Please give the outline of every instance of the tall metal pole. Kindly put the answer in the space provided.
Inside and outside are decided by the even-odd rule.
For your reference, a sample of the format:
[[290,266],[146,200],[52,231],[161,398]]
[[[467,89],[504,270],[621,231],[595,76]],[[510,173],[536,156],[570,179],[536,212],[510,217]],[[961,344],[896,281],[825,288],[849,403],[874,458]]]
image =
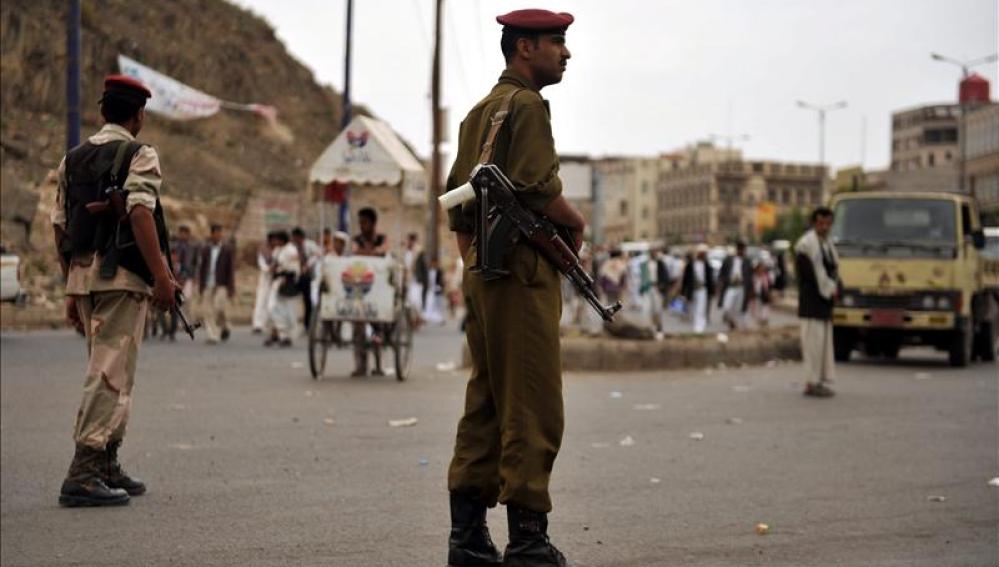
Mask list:
[[824,150],[825,142],[825,109],[819,109],[818,113],[819,127],[819,164],[822,165],[825,163],[824,155],[825,149]]
[[841,101],[831,104],[822,106],[808,103],[799,100],[796,105],[804,109],[816,111],[818,113],[819,127],[819,161],[820,165],[825,165],[825,117],[827,112],[844,108],[848,105],[845,101]]
[[441,176],[442,162],[440,150],[442,131],[442,119],[440,107],[440,54],[443,0],[436,0],[435,28],[431,92],[433,140],[430,187],[428,202],[430,217],[427,242],[427,251],[431,260],[438,260],[440,248],[439,241],[439,206],[436,199],[441,193]]
[[80,28],[81,22],[81,0],[69,0],[66,24],[67,57],[66,93],[67,109],[67,123],[66,138],[67,150],[77,146],[80,142],[81,133],[80,72],[81,34]]
[[[342,114],[341,131],[347,128],[352,118],[352,108],[350,95],[351,85],[352,23],[352,12],[353,0],[347,0],[345,61],[344,74],[344,86],[341,105]],[[338,229],[347,232],[349,223],[349,185],[345,191],[339,209]]]

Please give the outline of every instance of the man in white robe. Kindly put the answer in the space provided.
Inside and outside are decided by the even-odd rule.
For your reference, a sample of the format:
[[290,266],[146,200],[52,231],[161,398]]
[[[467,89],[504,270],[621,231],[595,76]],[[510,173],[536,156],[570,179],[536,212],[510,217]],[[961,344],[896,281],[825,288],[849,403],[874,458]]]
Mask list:
[[806,379],[805,396],[830,397],[835,393],[828,385],[834,378],[833,326],[832,322],[833,304],[838,292],[838,256],[835,247],[828,237],[833,221],[833,212],[821,206],[812,213],[812,228],[801,237],[795,247],[795,261],[799,290],[799,302],[798,313],[801,324],[801,342]]

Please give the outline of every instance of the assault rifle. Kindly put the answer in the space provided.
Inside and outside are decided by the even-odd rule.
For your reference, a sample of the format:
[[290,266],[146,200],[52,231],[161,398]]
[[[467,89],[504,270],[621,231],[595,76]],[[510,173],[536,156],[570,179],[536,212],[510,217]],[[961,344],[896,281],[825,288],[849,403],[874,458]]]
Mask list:
[[[86,209],[90,214],[95,216],[113,214],[115,221],[115,230],[107,249],[103,251],[104,256],[101,266],[101,277],[108,278],[113,277],[118,267],[118,261],[120,249],[129,245],[136,245],[134,240],[130,243],[123,243],[121,235],[123,225],[129,222],[126,204],[127,192],[112,178],[112,182],[105,192],[106,199],[102,201],[95,201],[85,205]],[[194,340],[194,331],[200,327],[201,323],[190,324],[182,308],[187,299],[179,289],[175,291],[175,304],[171,311],[180,322],[185,332]],[[174,271],[171,256],[167,248],[165,255],[170,273]]]
[[476,165],[469,182],[439,197],[440,204],[445,210],[478,198],[478,215],[476,233],[477,248],[476,265],[469,269],[487,281],[505,277],[509,272],[503,268],[503,260],[515,242],[522,236],[566,277],[605,321],[612,321],[615,313],[621,309],[620,301],[607,307],[601,303],[595,292],[593,279],[581,266],[573,245],[574,239],[564,227],[558,227],[548,219],[523,207],[516,197],[514,185],[495,164]]

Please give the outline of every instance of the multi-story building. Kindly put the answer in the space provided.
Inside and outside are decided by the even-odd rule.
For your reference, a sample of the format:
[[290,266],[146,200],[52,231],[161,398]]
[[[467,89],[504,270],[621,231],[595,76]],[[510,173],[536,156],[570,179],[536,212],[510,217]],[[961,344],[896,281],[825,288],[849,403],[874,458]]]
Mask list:
[[806,211],[826,201],[831,185],[825,166],[764,161],[744,161],[740,158],[703,162],[695,156],[674,158],[677,167],[665,168],[660,172],[658,187],[658,233],[671,242],[705,242],[717,245],[736,238],[756,239],[763,228],[760,224],[761,211],[766,210],[768,216],[778,216],[796,209]]
[[988,223],[994,225],[999,224],[999,104],[990,104],[968,112],[965,122],[967,132],[966,149],[966,186],[971,194],[977,198],[981,210]]
[[632,239],[632,224],[634,205],[634,189],[636,181],[635,163],[628,158],[618,157],[605,157],[593,161],[594,172],[597,176],[599,196],[602,203],[602,238],[598,238],[602,244],[615,245]]
[[958,137],[959,129],[960,104],[937,104],[908,109],[892,113],[892,134],[891,171],[901,172],[934,168],[944,168],[956,175],[956,164],[959,157]]

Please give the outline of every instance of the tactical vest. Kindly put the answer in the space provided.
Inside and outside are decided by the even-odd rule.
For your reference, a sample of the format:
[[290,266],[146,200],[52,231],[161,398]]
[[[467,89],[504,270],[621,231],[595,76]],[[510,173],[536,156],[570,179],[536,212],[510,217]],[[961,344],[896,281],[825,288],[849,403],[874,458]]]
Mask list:
[[[111,142],[97,145],[87,141],[66,154],[65,169],[66,187],[64,197],[67,237],[60,246],[60,251],[68,261],[73,255],[99,252],[102,256],[101,277],[107,279],[113,278],[119,266],[133,272],[151,285],[153,277],[135,242],[130,223],[127,218],[120,223],[113,212],[93,214],[86,209],[87,204],[107,200],[107,189],[124,186],[132,159],[143,144],[132,141]],[[169,257],[169,238],[161,205],[157,197],[154,215],[160,250]]]

